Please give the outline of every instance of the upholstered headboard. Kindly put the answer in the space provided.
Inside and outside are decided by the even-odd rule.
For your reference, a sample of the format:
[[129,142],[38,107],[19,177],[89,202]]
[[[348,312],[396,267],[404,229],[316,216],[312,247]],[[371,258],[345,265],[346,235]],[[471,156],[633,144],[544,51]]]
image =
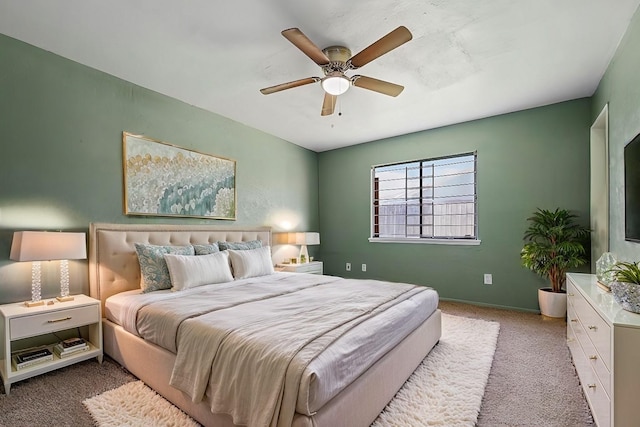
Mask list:
[[146,243],[160,245],[172,245],[205,244],[220,241],[231,241],[235,242],[255,240],[261,240],[263,244],[271,246],[271,229],[267,227],[230,228],[208,225],[130,224],[90,223],[89,269],[90,295],[94,298],[101,300],[103,313],[105,300],[110,296],[117,293],[140,288],[140,270],[134,243]]

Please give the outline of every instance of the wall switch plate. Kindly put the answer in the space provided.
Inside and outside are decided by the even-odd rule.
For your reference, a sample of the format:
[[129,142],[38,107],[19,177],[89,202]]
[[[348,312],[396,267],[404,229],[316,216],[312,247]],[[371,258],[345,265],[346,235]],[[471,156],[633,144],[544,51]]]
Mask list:
[[351,271],[351,263],[346,263],[346,267],[345,265],[346,271]]
[[492,274],[484,274],[484,283],[485,285],[489,285],[492,284]]
[[365,272],[367,271],[367,266],[366,264],[362,264],[362,271]]

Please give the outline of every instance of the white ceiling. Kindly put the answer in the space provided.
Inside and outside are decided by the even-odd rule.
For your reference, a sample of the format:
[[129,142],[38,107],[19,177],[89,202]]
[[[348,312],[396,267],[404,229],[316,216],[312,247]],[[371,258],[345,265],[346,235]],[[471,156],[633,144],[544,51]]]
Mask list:
[[[640,0],[359,0],[347,1],[259,0],[231,1],[191,0],[0,0],[0,32],[70,59],[261,130],[314,151],[321,151],[592,95],[627,28]],[[320,48],[338,44],[346,46],[355,54],[401,24],[409,28],[414,39],[356,71],[360,74],[404,85],[406,89],[396,98],[354,87],[339,98],[334,116],[320,117],[323,91],[317,83],[265,96],[258,92],[261,88],[312,76],[322,76],[321,69],[279,33],[286,28],[298,27]]]

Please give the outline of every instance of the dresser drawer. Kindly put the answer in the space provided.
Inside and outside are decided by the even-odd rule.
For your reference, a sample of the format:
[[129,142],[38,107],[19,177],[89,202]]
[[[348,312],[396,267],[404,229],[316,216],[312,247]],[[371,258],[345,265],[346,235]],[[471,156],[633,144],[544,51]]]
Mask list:
[[[568,310],[569,326],[567,331],[568,339],[570,332],[574,339],[578,342],[590,368],[594,371],[608,396],[611,396],[611,375],[610,371],[605,365],[602,358],[589,338],[589,336],[584,327],[573,311],[573,307],[569,305]],[[574,351],[572,347],[572,352]]]
[[94,305],[79,307],[32,315],[21,317],[10,318],[10,339],[14,340],[28,337],[41,335],[45,333],[73,328],[98,322],[100,320],[99,307],[97,304]]
[[589,402],[589,406],[598,426],[599,427],[611,427],[611,402],[608,396],[594,371],[590,368],[588,360],[583,352],[578,349],[572,349],[572,354],[573,358],[585,396]]
[[582,349],[578,340],[576,336],[575,335],[574,328],[575,327],[570,324],[568,324],[567,331],[567,344],[569,348],[572,355],[577,351],[582,351]]
[[575,308],[573,304],[572,298],[568,298],[567,311],[567,319],[568,325],[574,326],[578,325],[579,321],[578,316],[575,310]]
[[574,309],[568,321],[573,321],[576,317],[582,325],[586,334],[600,356],[605,366],[610,370],[611,368],[611,328],[600,316],[581,294],[574,289],[573,286],[568,286],[569,295],[568,314],[570,308]]

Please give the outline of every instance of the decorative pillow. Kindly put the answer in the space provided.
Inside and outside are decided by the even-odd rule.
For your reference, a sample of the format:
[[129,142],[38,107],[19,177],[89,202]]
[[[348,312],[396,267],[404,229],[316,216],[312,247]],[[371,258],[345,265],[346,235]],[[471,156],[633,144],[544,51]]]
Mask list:
[[233,270],[233,274],[236,279],[240,279],[274,274],[274,270],[269,245],[261,248],[246,250],[228,250],[229,256]]
[[164,254],[194,255],[195,254],[193,246],[165,246],[135,243],[135,245],[141,271],[141,286],[143,293],[164,289],[170,289],[172,285],[167,265],[164,259]]
[[195,252],[196,255],[206,255],[216,253],[220,251],[219,247],[217,243],[213,243],[209,244],[199,244],[193,245]]
[[258,240],[252,240],[254,241],[238,242],[229,242],[219,241],[218,244],[219,248],[221,251],[230,249],[235,250],[248,250],[260,248],[262,247],[262,241]]
[[228,252],[224,251],[211,254],[199,256],[189,256],[169,254],[165,254],[164,256],[170,275],[172,286],[172,290],[177,291],[204,285],[227,282],[234,280],[230,269]]

